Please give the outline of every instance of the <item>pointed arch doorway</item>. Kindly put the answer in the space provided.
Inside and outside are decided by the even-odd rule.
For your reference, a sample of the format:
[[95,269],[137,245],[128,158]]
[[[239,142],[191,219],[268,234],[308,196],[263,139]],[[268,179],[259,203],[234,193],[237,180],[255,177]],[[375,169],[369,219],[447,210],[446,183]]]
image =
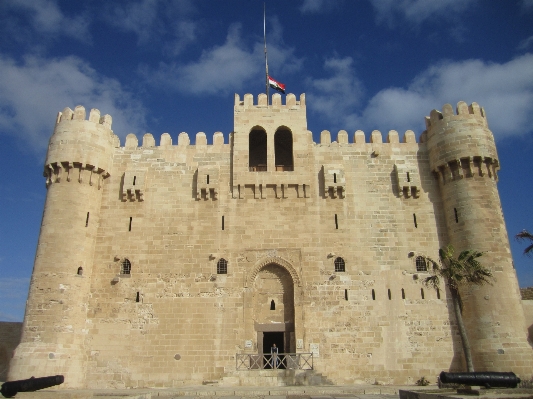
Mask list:
[[292,353],[296,351],[295,338],[294,282],[290,272],[285,268],[272,261],[260,268],[253,282],[253,313],[254,327],[257,334],[257,342],[258,354],[270,354],[274,343],[280,353]]

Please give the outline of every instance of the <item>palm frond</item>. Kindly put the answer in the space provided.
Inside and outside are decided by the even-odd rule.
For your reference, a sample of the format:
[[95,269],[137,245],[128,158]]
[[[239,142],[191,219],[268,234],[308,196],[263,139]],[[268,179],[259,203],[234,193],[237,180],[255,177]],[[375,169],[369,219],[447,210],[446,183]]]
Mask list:
[[524,254],[528,256],[532,256],[533,254],[533,235],[526,230],[523,230],[523,231],[515,235],[515,239],[518,241],[531,241],[532,243],[532,244],[527,247],[524,251]]

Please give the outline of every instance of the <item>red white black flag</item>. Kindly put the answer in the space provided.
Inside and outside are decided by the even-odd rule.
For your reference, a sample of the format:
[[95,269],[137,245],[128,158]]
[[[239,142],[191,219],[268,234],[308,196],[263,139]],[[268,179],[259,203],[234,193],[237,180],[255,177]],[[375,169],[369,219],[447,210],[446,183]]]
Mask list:
[[276,90],[285,94],[285,84],[279,82],[273,79],[272,77],[268,76],[268,78],[269,86]]

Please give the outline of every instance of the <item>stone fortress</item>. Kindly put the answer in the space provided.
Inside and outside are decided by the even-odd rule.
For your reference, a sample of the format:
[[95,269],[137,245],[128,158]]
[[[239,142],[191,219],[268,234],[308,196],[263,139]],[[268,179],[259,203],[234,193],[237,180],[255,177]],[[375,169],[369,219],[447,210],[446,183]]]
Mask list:
[[[424,375],[432,381],[440,371],[464,370],[461,344],[446,287],[436,291],[421,284],[428,274],[423,255],[437,257],[439,248],[452,243],[457,250],[474,249],[487,252],[482,259],[497,277],[494,285],[464,291],[465,317],[476,370],[513,371],[522,377],[530,377],[533,359],[497,187],[498,156],[483,108],[460,102],[455,112],[449,104],[425,117],[427,128],[417,143],[414,132],[408,130],[403,137],[391,130],[384,142],[381,132],[373,130],[368,142],[363,132],[340,131],[335,142],[325,130],[316,144],[307,128],[305,96],[273,94],[270,105],[265,94],[234,96],[234,129],[226,143],[223,133],[216,132],[210,145],[204,133],[197,133],[194,146],[185,132],[178,135],[177,146],[165,132],[157,146],[153,136],[145,133],[140,146],[136,135],[128,134],[124,146],[111,129],[112,117],[92,108],[87,119],[85,107],[66,108],[58,115],[45,163],[47,194],[21,339],[10,364],[9,380],[59,374],[65,375],[65,388],[164,387],[217,382],[222,385],[313,383],[344,384],[370,383],[411,384]],[[275,343],[280,353],[311,354],[312,370],[259,370],[251,363]]]

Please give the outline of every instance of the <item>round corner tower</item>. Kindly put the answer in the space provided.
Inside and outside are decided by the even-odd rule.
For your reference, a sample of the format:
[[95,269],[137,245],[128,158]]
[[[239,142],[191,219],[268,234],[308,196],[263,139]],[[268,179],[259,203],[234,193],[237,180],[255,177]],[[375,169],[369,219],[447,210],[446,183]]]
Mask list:
[[499,163],[494,138],[488,127],[484,109],[474,102],[470,106],[460,101],[455,114],[450,104],[443,105],[442,113],[434,109],[426,120],[427,130],[427,144],[431,170],[438,178],[446,222],[448,242],[441,243],[441,247],[452,243],[457,253],[469,249],[485,252],[481,260],[483,265],[491,268],[495,278],[493,284],[462,291],[464,305],[464,319],[471,346],[475,371],[513,371],[520,375],[529,377],[532,365],[531,348],[527,342],[527,332],[516,274],[514,268],[497,186],[497,174]]
[[100,111],[92,109],[88,121],[84,107],[78,105],[73,112],[69,107],[59,113],[53,134],[50,140],[44,170],[46,179],[47,193],[24,321],[21,341],[10,364],[9,380],[60,374],[65,376],[64,388],[81,388],[85,383],[87,353],[85,349],[87,308],[91,282],[92,262],[99,220],[103,181],[108,177],[117,138],[111,130],[111,118],[108,114],[100,118]]

